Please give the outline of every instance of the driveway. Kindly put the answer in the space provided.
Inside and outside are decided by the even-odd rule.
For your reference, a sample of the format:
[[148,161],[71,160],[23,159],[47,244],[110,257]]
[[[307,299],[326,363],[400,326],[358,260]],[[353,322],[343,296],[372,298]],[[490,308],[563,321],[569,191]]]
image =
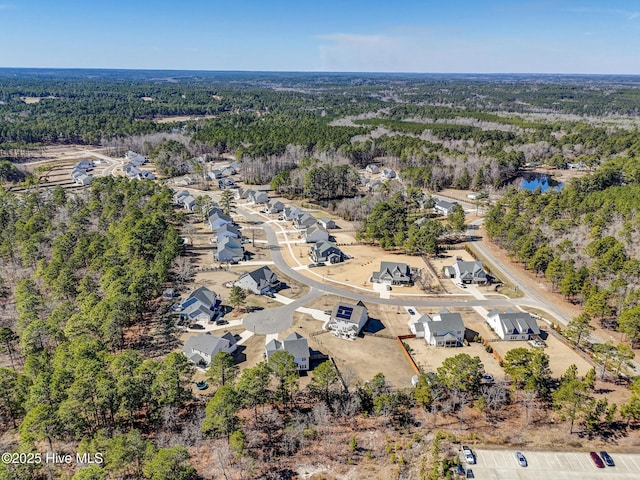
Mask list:
[[323,292],[316,289],[312,288],[310,292],[304,296],[280,307],[266,309],[253,312],[245,316],[242,323],[244,328],[251,332],[261,334],[276,334],[286,330],[292,326],[293,322],[293,314],[297,308],[301,307],[323,294]]

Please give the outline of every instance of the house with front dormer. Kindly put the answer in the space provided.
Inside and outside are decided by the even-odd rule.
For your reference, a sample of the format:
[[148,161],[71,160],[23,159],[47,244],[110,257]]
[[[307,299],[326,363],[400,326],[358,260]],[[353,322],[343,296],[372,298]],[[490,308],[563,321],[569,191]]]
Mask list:
[[315,263],[329,263],[334,264],[343,262],[349,258],[346,254],[339,249],[334,243],[326,241],[319,241],[310,247],[309,253],[310,259]]
[[234,284],[234,285],[258,295],[262,295],[268,292],[276,291],[280,286],[280,282],[276,274],[267,266],[263,266],[253,271],[242,274]]
[[281,342],[276,339],[274,339],[267,343],[265,349],[265,355],[268,362],[272,355],[278,351],[282,350],[286,351],[292,355],[299,371],[305,371],[309,370],[310,360],[310,351],[307,339],[303,337],[296,332],[294,332],[288,336]]
[[445,267],[444,271],[446,277],[455,279],[458,282],[466,284],[485,284],[488,280],[486,272],[484,270],[482,262],[478,261],[464,261],[458,260],[454,265]]
[[380,265],[380,270],[372,273],[372,283],[381,283],[391,285],[412,285],[413,283],[411,269],[407,264],[403,263],[382,261]]
[[466,329],[461,317],[460,313],[451,313],[448,309],[444,309],[431,318],[426,318],[421,322],[424,328],[424,337],[427,344],[432,346],[443,347],[455,347],[462,346],[464,339]]
[[535,319],[527,312],[515,311],[509,308],[504,312],[495,309],[490,312],[487,317],[487,322],[490,326],[502,340],[516,341],[519,340],[528,340],[535,335],[540,335],[540,329]]
[[297,207],[289,206],[285,206],[284,210],[283,211],[283,216],[285,220],[289,221],[293,221],[304,213]]

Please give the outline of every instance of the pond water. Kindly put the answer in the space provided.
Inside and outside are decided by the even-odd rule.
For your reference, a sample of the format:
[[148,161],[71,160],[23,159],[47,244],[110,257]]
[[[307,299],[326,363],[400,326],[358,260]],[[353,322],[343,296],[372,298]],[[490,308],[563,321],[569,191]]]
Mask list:
[[563,183],[555,180],[550,176],[546,174],[533,172],[524,174],[520,182],[520,187],[534,192],[539,187],[543,193],[549,189],[558,191],[562,189]]

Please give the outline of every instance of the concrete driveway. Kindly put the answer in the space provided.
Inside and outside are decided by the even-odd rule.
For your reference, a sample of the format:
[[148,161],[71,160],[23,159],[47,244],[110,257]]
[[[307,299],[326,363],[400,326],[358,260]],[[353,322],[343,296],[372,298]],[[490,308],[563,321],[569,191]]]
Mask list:
[[315,298],[322,295],[322,291],[312,288],[308,294],[287,304],[280,307],[266,309],[252,312],[245,316],[242,323],[244,328],[251,332],[261,334],[277,334],[290,328],[293,323],[293,313],[300,307],[305,305]]

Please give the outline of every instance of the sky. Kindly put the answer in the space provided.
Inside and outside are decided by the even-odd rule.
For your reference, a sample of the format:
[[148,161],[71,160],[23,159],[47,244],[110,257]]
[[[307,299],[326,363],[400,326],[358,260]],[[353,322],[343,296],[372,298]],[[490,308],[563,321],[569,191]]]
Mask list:
[[0,0],[0,67],[94,68],[202,70],[461,73],[523,73],[640,74],[640,0],[304,0],[126,0]]

